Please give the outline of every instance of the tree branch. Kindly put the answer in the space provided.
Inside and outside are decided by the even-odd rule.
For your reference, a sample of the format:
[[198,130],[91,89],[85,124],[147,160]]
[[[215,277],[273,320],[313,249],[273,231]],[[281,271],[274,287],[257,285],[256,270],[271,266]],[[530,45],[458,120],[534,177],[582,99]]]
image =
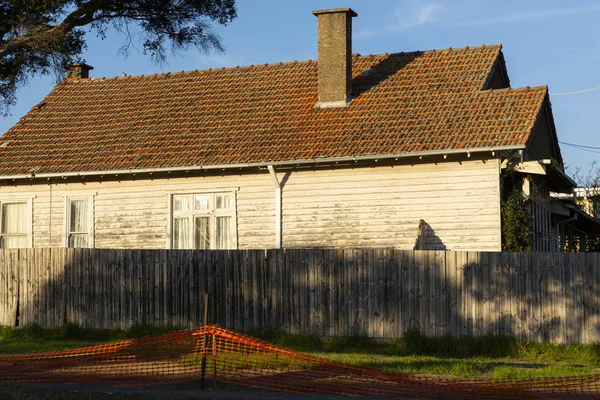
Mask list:
[[29,44],[33,42],[49,41],[54,42],[58,41],[74,29],[78,27],[81,27],[93,22],[93,16],[100,8],[103,2],[102,0],[92,0],[79,6],[60,23],[54,26],[48,25],[39,28],[34,32],[14,38],[5,42],[0,48],[0,58],[3,58],[19,50],[30,47]]

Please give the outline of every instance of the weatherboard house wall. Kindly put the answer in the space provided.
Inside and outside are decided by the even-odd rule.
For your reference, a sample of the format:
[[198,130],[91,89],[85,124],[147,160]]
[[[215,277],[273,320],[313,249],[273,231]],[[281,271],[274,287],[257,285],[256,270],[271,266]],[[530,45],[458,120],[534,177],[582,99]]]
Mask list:
[[[282,191],[282,247],[381,247],[403,249],[414,249],[421,218],[427,222],[432,233],[428,238],[428,248],[460,250],[499,250],[500,241],[498,161],[492,160],[395,165],[278,172],[278,178],[286,181]],[[270,175],[265,171],[257,173],[169,178],[108,180],[99,182],[36,184],[0,187],[0,199],[31,199],[33,204],[33,227],[32,246],[37,247],[62,247],[67,245],[65,233],[66,203],[64,198],[93,196],[94,248],[128,248],[151,249],[172,247],[170,208],[172,194],[235,191],[237,237],[232,247],[242,249],[274,248],[276,243],[275,200],[273,184]]]
[[[314,12],[337,32],[326,40],[346,41],[331,48],[341,49],[343,60],[330,63],[331,68],[345,67],[352,80],[343,80],[339,98],[321,98],[320,88],[335,85],[334,73],[316,60],[158,75],[96,79],[71,74],[0,139],[0,214],[0,246],[15,242],[26,247],[71,246],[127,248],[177,248],[376,247],[403,249],[423,248],[454,250],[501,250],[500,173],[506,160],[527,159],[535,135],[535,156],[560,157],[546,87],[511,89],[500,45],[365,56],[350,53],[349,20],[356,14],[347,8]],[[344,14],[346,18],[329,18],[334,14]],[[540,125],[542,109],[547,123]],[[328,35],[327,29],[319,29],[319,35]]]

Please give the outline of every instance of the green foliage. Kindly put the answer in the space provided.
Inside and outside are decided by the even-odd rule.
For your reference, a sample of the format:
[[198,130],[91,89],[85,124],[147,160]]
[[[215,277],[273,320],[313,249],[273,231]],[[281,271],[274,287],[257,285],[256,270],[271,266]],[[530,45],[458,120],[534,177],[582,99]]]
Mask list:
[[211,29],[211,23],[228,24],[238,15],[234,0],[17,0],[0,1],[0,111],[4,111],[15,102],[15,90],[31,77],[40,73],[62,75],[67,65],[79,60],[86,45],[85,35],[91,31],[104,38],[109,28],[125,36],[120,51],[125,53],[137,39],[142,43],[144,51],[155,62],[165,62],[168,49],[176,52],[194,46],[205,52],[214,49],[222,51],[220,39]]
[[137,338],[181,330],[184,328],[171,325],[161,326],[135,324],[126,330],[116,329],[101,329],[91,330],[83,329],[77,324],[71,322],[60,327],[54,328],[44,328],[37,324],[29,324],[23,327],[16,328],[0,326],[0,343],[6,341],[35,342],[58,341],[75,341],[82,340],[86,341],[103,342],[126,339]]
[[531,251],[532,230],[530,226],[531,224],[531,217],[526,208],[526,198],[518,190],[512,190],[501,204],[502,243],[502,250],[509,252],[527,252]]

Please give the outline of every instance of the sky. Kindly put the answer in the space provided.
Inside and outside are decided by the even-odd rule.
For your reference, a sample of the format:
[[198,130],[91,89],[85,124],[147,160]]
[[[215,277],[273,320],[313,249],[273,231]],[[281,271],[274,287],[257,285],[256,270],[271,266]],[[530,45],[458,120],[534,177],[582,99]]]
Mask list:
[[[310,11],[317,9],[350,7],[359,14],[353,21],[353,51],[363,55],[481,45],[502,44],[512,87],[548,85],[551,94],[561,94],[600,87],[600,1],[518,0],[304,0],[300,1],[266,0],[237,0],[238,16],[229,26],[215,26],[226,52],[205,54],[195,49],[170,56],[166,65],[152,64],[139,47],[130,49],[127,57],[118,53],[125,38],[111,31],[103,41],[92,33],[87,35],[88,47],[83,56],[86,62],[95,67],[91,77],[105,77],[148,74],[311,59],[317,59],[317,19]],[[561,151],[569,173],[574,174],[578,167],[582,172],[589,171],[591,162],[600,161],[600,89],[575,94],[550,96],[559,141],[598,148],[584,150],[561,144]],[[48,94],[56,83],[56,77],[36,77],[17,92],[18,101],[8,117],[0,117],[0,132],[5,132]]]

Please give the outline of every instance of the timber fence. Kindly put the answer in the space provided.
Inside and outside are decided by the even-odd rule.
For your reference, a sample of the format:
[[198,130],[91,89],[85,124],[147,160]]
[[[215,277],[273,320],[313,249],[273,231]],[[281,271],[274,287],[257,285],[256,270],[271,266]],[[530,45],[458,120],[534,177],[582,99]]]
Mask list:
[[205,293],[210,294],[209,322],[234,330],[273,329],[294,333],[327,336],[366,336],[380,338],[396,338],[409,329],[415,329],[429,336],[476,336],[484,334],[509,335],[528,341],[563,343],[583,343],[600,342],[600,253],[499,253],[389,250],[385,249],[305,249],[217,251],[186,250],[44,249],[0,250],[0,324],[12,326],[33,323],[51,327],[74,322],[85,328],[126,328],[134,324],[171,324],[189,328],[202,326]]

